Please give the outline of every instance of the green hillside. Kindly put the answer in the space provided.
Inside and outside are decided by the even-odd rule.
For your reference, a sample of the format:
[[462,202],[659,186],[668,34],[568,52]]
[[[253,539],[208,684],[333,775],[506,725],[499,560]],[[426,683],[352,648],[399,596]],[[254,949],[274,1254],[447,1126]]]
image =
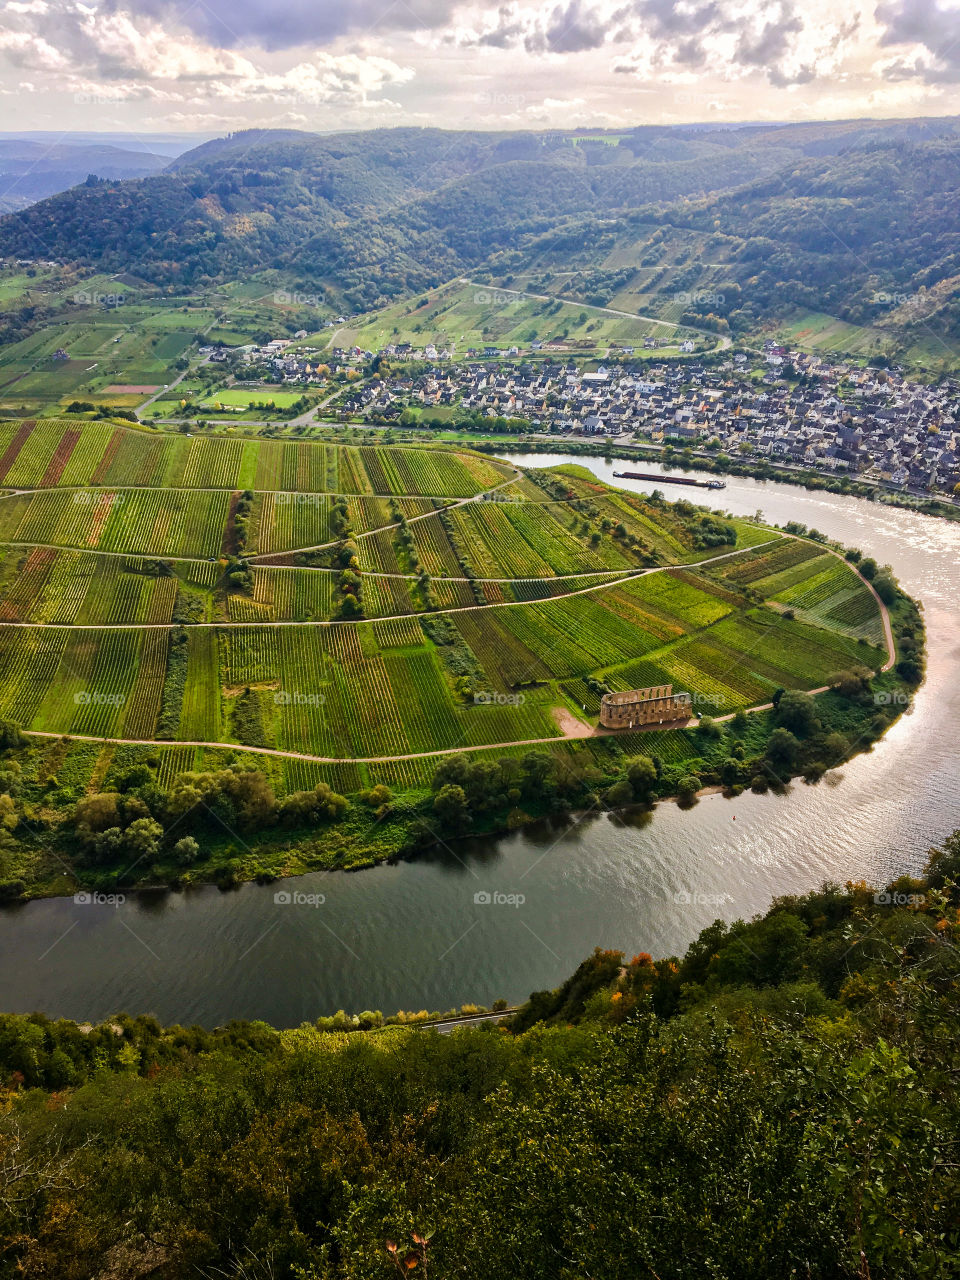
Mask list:
[[286,1032],[247,1022],[212,1030],[161,1026],[151,1017],[117,1016],[102,1026],[0,1015],[0,1154],[6,1179],[0,1205],[0,1276],[76,1278],[107,1275],[172,1280],[191,1274],[302,1280],[365,1280],[397,1273],[440,1278],[506,1276],[535,1280],[597,1276],[757,1280],[794,1275],[823,1280],[937,1280],[960,1271],[960,1193],[956,1156],[960,1059],[957,952],[960,832],[933,853],[925,879],[903,878],[880,893],[860,884],[779,900],[764,917],[706,928],[681,959],[598,951],[554,992],[537,992],[514,1018],[439,1035],[411,1015],[339,1014]]

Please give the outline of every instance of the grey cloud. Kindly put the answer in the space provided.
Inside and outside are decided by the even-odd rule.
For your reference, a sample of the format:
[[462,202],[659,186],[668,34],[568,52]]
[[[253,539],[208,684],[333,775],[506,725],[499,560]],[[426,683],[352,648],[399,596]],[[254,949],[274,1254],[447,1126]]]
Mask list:
[[930,55],[929,59],[917,58],[911,63],[901,58],[894,62],[884,74],[890,81],[917,77],[928,83],[952,83],[960,80],[960,11],[942,8],[936,0],[894,0],[876,7],[875,18],[885,29],[881,38],[881,45],[916,44],[923,46]]
[[789,53],[790,37],[802,31],[802,21],[794,14],[788,15],[784,14],[779,21],[768,21],[756,38],[742,34],[736,49],[736,60],[746,65],[765,67],[771,67]]
[[532,52],[572,53],[599,48],[606,40],[608,19],[602,18],[597,10],[589,11],[577,0],[571,0],[566,6],[555,8],[543,28],[531,34],[525,42],[527,49]]
[[[789,0],[767,6],[764,24],[758,33],[752,18],[736,8],[727,0],[704,0],[681,4],[676,0],[631,0],[613,9],[603,9],[583,0],[569,0],[564,4],[542,12],[500,8],[494,28],[468,39],[466,43],[508,48],[523,47],[532,54],[580,52],[629,42],[642,44],[652,65],[681,67],[689,71],[701,70],[710,63],[705,38],[731,34],[737,39],[733,65],[750,70],[763,69],[771,83],[780,86],[815,79],[816,67],[807,66],[791,71],[787,67],[795,38],[803,29],[803,21]],[[624,75],[632,70],[630,61],[618,61],[613,70]]]
[[389,31],[435,30],[450,25],[459,0],[279,0],[266,4],[261,0],[201,0],[197,3],[184,3],[180,0],[105,0],[103,7],[106,12],[126,11],[160,21],[185,25],[212,45],[227,48],[251,44],[270,50],[279,50],[304,45],[324,45],[342,36]]

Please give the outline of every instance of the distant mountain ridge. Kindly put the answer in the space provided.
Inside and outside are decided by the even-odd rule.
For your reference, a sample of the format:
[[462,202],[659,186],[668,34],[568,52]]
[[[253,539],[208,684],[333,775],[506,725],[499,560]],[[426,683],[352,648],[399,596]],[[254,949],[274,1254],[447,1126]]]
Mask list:
[[162,173],[120,182],[103,175],[0,220],[0,256],[47,256],[112,271],[129,270],[158,285],[197,287],[274,267],[295,272],[359,309],[419,291],[460,273],[523,263],[546,236],[582,232],[584,247],[607,245],[611,218],[624,234],[636,222],[661,224],[665,237],[695,231],[721,243],[739,288],[752,281],[752,316],[775,313],[779,305],[819,305],[869,315],[868,291],[891,285],[906,293],[937,287],[960,272],[960,218],[955,197],[960,177],[960,121],[949,120],[861,121],[695,130],[645,127],[619,132],[460,132],[407,128],[336,134],[249,130],[203,143],[178,158]]
[[168,146],[153,149],[149,141],[128,140],[124,135],[83,138],[60,137],[0,135],[0,213],[13,212],[82,183],[90,173],[111,180],[135,179],[162,172],[172,159]]

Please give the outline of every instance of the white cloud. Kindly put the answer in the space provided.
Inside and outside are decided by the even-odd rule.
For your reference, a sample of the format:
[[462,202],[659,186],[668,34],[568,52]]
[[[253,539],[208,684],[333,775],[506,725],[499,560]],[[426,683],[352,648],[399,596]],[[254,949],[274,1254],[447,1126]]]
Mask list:
[[938,0],[858,0],[842,11],[833,0],[497,0],[339,0],[199,0],[21,0],[0,1],[0,85],[5,91],[29,78],[39,101],[19,104],[20,112],[48,110],[58,102],[83,106],[82,127],[96,127],[97,110],[126,103],[132,119],[217,129],[273,123],[318,128],[358,127],[373,119],[457,127],[558,127],[578,123],[616,126],[676,120],[822,118],[831,114],[941,112],[960,109],[960,53],[953,55],[948,38],[960,29],[960,14]]

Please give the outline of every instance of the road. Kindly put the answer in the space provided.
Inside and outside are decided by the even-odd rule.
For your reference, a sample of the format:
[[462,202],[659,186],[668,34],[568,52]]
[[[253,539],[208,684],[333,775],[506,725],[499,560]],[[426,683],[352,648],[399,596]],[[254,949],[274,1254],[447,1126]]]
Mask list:
[[699,329],[689,324],[667,321],[660,318],[586,303],[576,299],[571,299],[556,295],[537,294],[480,283],[461,277],[460,282],[491,293],[505,293],[524,299],[552,302],[559,302],[582,309],[658,325],[672,329],[682,328],[705,337],[719,340],[719,350],[728,350],[732,345],[732,338],[712,331]]
[[[136,622],[126,623],[47,623],[10,620],[0,620],[0,627],[27,629],[38,629],[67,626],[73,631],[146,630],[173,630],[183,625],[190,629],[230,627],[234,628],[251,627],[264,628],[352,626],[405,620],[423,616],[438,616],[491,609],[522,608],[544,603],[543,599],[484,603],[432,610],[427,614],[406,614],[350,620],[308,620],[204,621],[185,624]],[[745,553],[743,548],[708,559],[687,564],[659,566],[653,568],[624,571],[621,577],[550,597],[551,603],[617,586],[620,582],[678,569],[694,570]],[[766,542],[756,544],[748,550],[757,550],[777,540],[772,539]]]

